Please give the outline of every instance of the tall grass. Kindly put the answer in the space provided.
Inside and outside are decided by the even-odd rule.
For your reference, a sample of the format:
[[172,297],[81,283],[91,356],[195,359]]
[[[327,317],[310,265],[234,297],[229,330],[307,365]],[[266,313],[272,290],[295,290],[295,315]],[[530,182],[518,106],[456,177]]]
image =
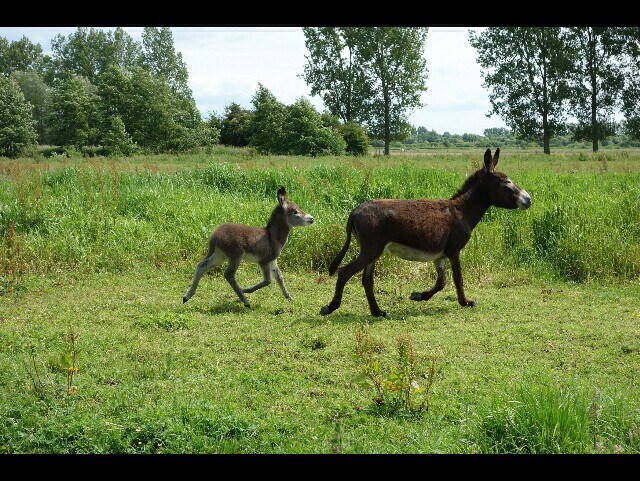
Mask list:
[[[187,168],[164,171],[151,161],[168,161],[160,157],[132,161],[96,160],[70,163],[29,165],[16,162],[1,164],[0,189],[0,292],[24,272],[46,272],[54,269],[123,270],[142,263],[163,266],[197,262],[206,251],[207,238],[216,225],[228,221],[264,226],[275,204],[278,185],[286,185],[290,197],[318,221],[307,229],[294,229],[280,261],[283,267],[323,273],[345,239],[344,227],[350,209],[370,198],[450,198],[476,166],[480,157],[467,153],[453,160],[445,156],[435,164],[412,158],[381,164],[379,159],[345,160],[325,158],[312,162],[307,159],[258,158],[237,150],[234,157],[225,151],[224,161],[210,156]],[[479,279],[492,279],[508,269],[580,282],[591,281],[617,282],[637,279],[640,274],[640,174],[602,167],[602,161],[593,160],[594,168],[572,172],[573,161],[555,158],[544,162],[527,153],[509,159],[501,168],[532,195],[533,203],[528,211],[509,211],[492,207],[479,224],[462,255],[463,269]],[[384,255],[376,270],[381,274],[414,275],[419,266]],[[355,254],[355,242],[348,256]]]
[[601,396],[597,391],[590,396],[584,392],[555,389],[548,384],[529,389],[521,387],[505,399],[493,399],[490,405],[482,408],[479,413],[480,421],[473,429],[479,452],[494,454],[515,454],[634,453],[640,449],[639,427],[637,423],[638,412],[626,403],[623,396]]

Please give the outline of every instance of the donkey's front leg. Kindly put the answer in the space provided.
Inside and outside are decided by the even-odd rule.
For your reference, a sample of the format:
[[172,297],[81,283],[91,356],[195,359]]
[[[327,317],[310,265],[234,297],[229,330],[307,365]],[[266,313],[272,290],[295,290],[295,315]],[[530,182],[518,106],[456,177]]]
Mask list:
[[263,275],[263,281],[260,282],[248,288],[242,289],[243,293],[251,293],[261,288],[268,286],[271,282],[271,270],[268,265],[263,265],[259,265]]
[[425,301],[430,299],[435,294],[443,289],[446,283],[445,258],[442,258],[435,261],[434,262],[435,267],[437,272],[437,279],[436,283],[434,287],[428,291],[420,292],[413,292],[410,297],[411,300],[418,301]]
[[276,280],[278,283],[284,295],[284,297],[290,301],[292,301],[292,298],[286,288],[284,282],[283,274],[277,265],[278,264],[274,262],[272,266],[272,272],[274,273]]
[[471,307],[475,306],[475,302],[472,300],[466,298],[464,291],[463,283],[463,279],[460,262],[459,256],[459,252],[454,253],[449,258],[451,264],[453,276],[457,294],[459,304],[464,307]]

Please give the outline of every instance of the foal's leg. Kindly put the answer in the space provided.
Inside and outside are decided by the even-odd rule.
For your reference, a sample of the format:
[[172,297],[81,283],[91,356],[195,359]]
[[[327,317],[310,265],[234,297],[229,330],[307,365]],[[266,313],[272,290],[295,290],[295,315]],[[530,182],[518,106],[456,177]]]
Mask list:
[[281,271],[276,262],[274,262],[273,268],[272,270],[279,285],[283,293],[284,297],[290,301],[292,300],[292,298],[286,288],[284,283],[284,279]]
[[198,264],[195,271],[193,282],[188,291],[183,298],[183,303],[187,302],[194,294],[196,290],[198,284],[202,276],[208,271],[214,267],[222,263],[224,257],[215,251],[210,257],[206,257],[200,262]]
[[436,283],[434,287],[428,291],[420,292],[413,292],[410,297],[411,300],[418,301],[425,301],[430,299],[435,294],[443,289],[446,283],[445,262],[445,257],[434,261],[434,263],[437,273],[437,278]]
[[250,304],[243,292],[239,286],[235,278],[235,274],[241,262],[241,255],[236,257],[230,257],[228,263],[226,270],[225,268],[224,276],[227,281],[231,286],[238,296],[243,303],[245,307],[250,307]]
[[271,282],[271,273],[270,264],[261,264],[259,265],[263,275],[263,280],[255,285],[248,288],[242,289],[242,292],[247,293],[251,293],[261,288],[268,286]]
[[377,256],[373,256],[370,254],[365,254],[361,251],[357,258],[339,269],[336,284],[334,296],[331,302],[327,305],[322,307],[320,313],[322,315],[326,315],[336,310],[340,306],[342,298],[344,287],[347,281],[354,275],[376,260],[382,252],[381,250]]
[[473,300],[467,299],[464,292],[462,271],[461,270],[459,255],[459,252],[457,252],[448,257],[450,261],[459,304],[464,307],[471,307],[475,306],[475,302]]
[[371,314],[376,317],[386,317],[386,312],[380,309],[375,298],[374,291],[374,271],[375,261],[365,267],[363,271],[362,278],[362,284],[364,288],[369,306]]

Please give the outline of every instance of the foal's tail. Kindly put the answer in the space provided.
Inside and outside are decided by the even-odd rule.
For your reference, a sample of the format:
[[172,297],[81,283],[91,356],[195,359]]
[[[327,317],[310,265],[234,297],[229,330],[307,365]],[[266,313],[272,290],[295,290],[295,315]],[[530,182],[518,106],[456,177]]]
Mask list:
[[329,275],[333,275],[339,266],[345,255],[349,247],[351,240],[351,235],[353,228],[354,221],[352,215],[349,215],[346,227],[346,233],[347,235],[345,244],[342,248],[338,253],[331,263],[329,267]]

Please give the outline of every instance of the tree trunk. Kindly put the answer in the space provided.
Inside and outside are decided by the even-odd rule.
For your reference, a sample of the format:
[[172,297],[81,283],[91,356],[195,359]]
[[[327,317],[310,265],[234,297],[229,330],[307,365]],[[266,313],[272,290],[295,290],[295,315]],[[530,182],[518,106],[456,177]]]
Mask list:
[[384,155],[389,156],[390,154],[390,121],[389,116],[390,118],[389,108],[386,101],[385,103],[385,111],[384,115],[385,117],[384,134],[385,150]]

